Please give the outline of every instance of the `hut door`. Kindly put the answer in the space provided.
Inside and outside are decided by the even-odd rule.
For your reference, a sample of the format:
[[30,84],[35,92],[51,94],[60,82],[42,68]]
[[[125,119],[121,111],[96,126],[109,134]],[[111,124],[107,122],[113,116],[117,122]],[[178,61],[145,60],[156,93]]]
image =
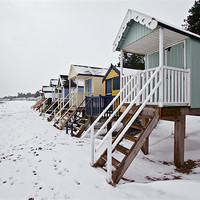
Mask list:
[[183,42],[173,46],[166,49],[167,51],[167,66],[175,67],[180,68],[184,68],[184,44]]
[[91,96],[92,88],[92,79],[87,79],[89,80],[85,80],[85,90],[86,96]]
[[107,79],[106,82],[106,95],[112,95],[112,79]]

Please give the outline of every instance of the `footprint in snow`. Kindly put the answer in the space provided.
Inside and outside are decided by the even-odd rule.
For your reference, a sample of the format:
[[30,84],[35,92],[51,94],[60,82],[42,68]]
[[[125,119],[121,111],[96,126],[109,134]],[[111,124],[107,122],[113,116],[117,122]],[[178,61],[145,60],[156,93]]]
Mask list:
[[67,174],[69,171],[69,170],[65,168],[64,169],[64,170]]
[[35,171],[32,172],[34,173],[32,174],[37,175],[37,172]]
[[80,181],[79,183],[76,179],[75,182],[77,185],[80,185]]
[[65,176],[62,171],[60,171],[57,173],[61,176]]

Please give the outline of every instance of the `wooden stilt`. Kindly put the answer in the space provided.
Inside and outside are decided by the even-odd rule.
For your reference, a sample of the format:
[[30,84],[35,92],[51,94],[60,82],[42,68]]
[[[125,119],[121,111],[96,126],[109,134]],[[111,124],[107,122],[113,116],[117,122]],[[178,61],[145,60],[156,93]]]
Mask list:
[[148,136],[144,144],[141,149],[142,151],[145,155],[149,154],[149,138]]
[[[149,152],[149,138],[148,136],[144,144],[141,149],[144,154],[147,155]],[[142,121],[141,125],[145,127],[146,126],[148,122],[148,118],[143,118]]]
[[111,128],[112,122],[109,122],[107,125],[107,133]]
[[179,115],[181,116],[177,116],[174,125],[174,163],[176,167],[180,168],[184,163],[184,145],[185,129],[185,115]]

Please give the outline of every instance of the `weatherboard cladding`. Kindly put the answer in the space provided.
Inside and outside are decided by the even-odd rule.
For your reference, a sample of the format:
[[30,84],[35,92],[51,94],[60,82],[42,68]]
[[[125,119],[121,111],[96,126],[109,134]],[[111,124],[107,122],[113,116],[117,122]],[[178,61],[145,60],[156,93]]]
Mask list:
[[167,65],[169,66],[181,68],[184,68],[184,42],[182,42],[178,44],[168,48],[166,51],[167,53]]
[[131,20],[128,24],[128,25],[125,31],[122,36],[122,38],[119,43],[117,48],[118,52],[119,50],[125,48],[123,47],[127,46],[141,38],[147,35],[153,31],[154,30],[150,30],[152,29],[145,27],[147,26],[142,25],[138,22],[136,22],[133,20]]
[[[190,98],[191,103],[191,105],[190,103],[191,108],[200,108],[200,77],[199,79],[200,71],[200,44],[199,40],[188,38],[186,41],[186,69],[190,69],[191,75],[190,79],[191,83],[190,93],[191,99]],[[168,66],[176,67],[180,68],[184,68],[184,43],[182,42],[180,43],[175,45],[169,48],[167,48],[167,63],[163,62]],[[159,65],[159,52],[156,52],[149,55],[148,56],[149,68],[158,67]],[[165,59],[165,53],[164,55],[164,61]],[[146,61],[147,59],[147,54],[146,56]],[[144,67],[147,68],[147,65]]]
[[190,38],[186,40],[186,57],[187,69],[190,69],[191,75],[190,79],[191,81],[190,93],[191,99],[191,107],[194,108],[200,108],[200,44],[199,40],[198,40]]

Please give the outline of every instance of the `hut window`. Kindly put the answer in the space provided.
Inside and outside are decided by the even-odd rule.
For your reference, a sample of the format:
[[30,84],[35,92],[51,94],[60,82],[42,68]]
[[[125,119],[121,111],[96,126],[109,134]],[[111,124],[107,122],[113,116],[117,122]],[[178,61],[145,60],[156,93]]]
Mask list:
[[89,80],[85,80],[85,92],[87,93],[91,93],[92,91],[92,79],[87,79]]
[[113,90],[117,90],[120,89],[120,77],[118,76],[119,77],[114,77],[113,80]]
[[111,95],[112,93],[112,79],[107,79],[106,82],[106,95]]

